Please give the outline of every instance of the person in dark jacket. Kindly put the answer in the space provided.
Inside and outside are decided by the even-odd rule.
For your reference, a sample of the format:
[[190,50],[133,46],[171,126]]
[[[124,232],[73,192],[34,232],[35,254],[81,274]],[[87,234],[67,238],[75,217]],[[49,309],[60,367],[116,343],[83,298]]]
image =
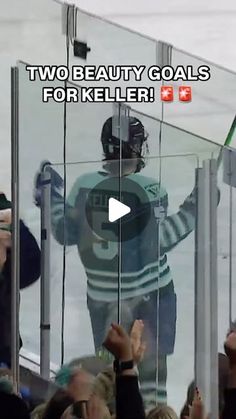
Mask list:
[[131,340],[123,327],[113,323],[110,328],[104,343],[104,347],[115,357],[116,363],[119,363],[120,368],[116,369],[116,419],[145,419],[145,414],[143,402],[139,388],[138,377],[134,368],[134,363]]
[[222,417],[222,419],[236,419],[236,332],[234,331],[229,334],[225,342],[225,352],[228,357],[230,366],[229,369],[227,387],[225,390],[225,402]]
[[[0,192],[0,362],[10,366],[11,362],[11,246],[10,242],[11,236],[10,228],[11,222],[11,202],[7,200],[5,194]],[[36,240],[30,231],[21,219],[20,224],[20,289],[23,289],[34,283],[40,277],[40,250]],[[20,346],[22,346],[22,342],[20,342]]]
[[0,417],[6,419],[30,419],[30,414],[28,410],[27,406],[23,400],[21,398],[14,394],[8,394],[4,392],[0,391]]

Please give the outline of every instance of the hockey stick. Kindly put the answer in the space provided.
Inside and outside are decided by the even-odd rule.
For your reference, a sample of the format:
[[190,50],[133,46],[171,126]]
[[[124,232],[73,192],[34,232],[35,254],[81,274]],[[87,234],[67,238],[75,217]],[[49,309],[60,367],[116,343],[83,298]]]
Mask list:
[[236,114],[231,125],[230,129],[228,133],[224,144],[223,147],[222,147],[217,160],[217,167],[219,170],[219,167],[222,161],[223,155],[223,151],[225,146],[226,147],[230,145],[231,141],[235,131],[236,125]]

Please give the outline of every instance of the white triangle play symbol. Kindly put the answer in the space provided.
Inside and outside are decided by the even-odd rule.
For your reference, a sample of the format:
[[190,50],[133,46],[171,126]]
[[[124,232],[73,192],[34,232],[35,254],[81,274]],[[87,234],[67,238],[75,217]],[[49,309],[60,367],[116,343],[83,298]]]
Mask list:
[[109,212],[108,214],[110,223],[111,222],[113,222],[121,218],[127,214],[131,212],[131,208],[124,204],[114,198],[110,198],[109,201]]

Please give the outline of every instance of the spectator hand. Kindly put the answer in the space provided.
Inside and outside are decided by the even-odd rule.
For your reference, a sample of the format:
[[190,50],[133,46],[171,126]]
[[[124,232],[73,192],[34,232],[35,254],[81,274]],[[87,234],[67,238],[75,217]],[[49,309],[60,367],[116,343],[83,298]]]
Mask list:
[[101,400],[100,398],[95,395],[93,395],[90,399],[87,406],[87,418],[85,419],[103,419],[104,417],[104,404]]
[[143,360],[144,355],[146,348],[146,343],[142,341],[142,337],[144,329],[144,324],[142,320],[135,320],[132,327],[130,334],[130,338],[134,363],[137,365]]
[[113,354],[115,358],[120,360],[121,361],[128,361],[132,359],[132,350],[131,341],[128,335],[122,326],[114,323],[112,323],[111,327],[108,332],[107,336],[103,344],[103,345],[107,350]]
[[189,407],[189,416],[185,418],[187,419],[205,419],[204,405],[201,397],[200,396],[199,392],[196,388],[193,401],[192,406]]
[[12,221],[12,210],[10,209],[3,209],[5,210],[0,210],[0,223],[5,223],[3,224],[11,225]]
[[7,255],[6,248],[4,246],[0,245],[0,274],[6,261]]
[[2,223],[1,222],[0,225],[0,247],[6,249],[11,247],[11,232],[6,230],[5,229],[5,223],[3,227]]
[[11,245],[11,235],[10,231],[7,231],[10,229],[11,215],[11,211],[7,210],[4,210],[0,211],[0,273],[6,261],[7,255],[7,250]]

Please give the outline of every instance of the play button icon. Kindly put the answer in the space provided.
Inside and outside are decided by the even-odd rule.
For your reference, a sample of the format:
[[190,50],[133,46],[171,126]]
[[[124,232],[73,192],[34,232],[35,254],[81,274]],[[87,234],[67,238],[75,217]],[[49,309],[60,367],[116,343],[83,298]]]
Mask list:
[[126,215],[130,213],[131,209],[130,207],[122,203],[116,199],[114,198],[110,198],[109,201],[109,210],[108,208],[109,214],[109,220],[110,222],[114,222]]
[[151,209],[150,200],[145,188],[138,182],[139,178],[135,177],[131,178],[127,176],[121,178],[114,176],[100,175],[101,181],[96,184],[89,192],[86,198],[85,209],[87,222],[90,228],[95,235],[97,240],[102,239],[108,246],[110,242],[126,241],[130,240],[139,235],[147,225],[150,219]]

